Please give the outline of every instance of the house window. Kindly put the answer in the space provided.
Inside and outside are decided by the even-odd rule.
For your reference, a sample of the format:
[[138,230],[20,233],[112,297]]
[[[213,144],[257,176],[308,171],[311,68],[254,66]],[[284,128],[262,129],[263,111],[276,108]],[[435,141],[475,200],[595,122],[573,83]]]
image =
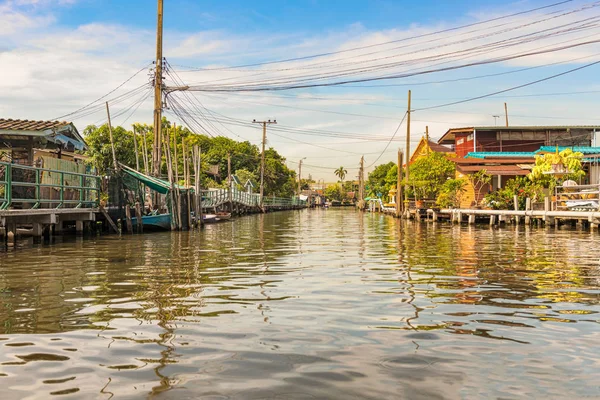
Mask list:
[[467,137],[467,141],[469,141],[473,140],[474,136],[473,134],[469,134]]
[[457,145],[460,145],[464,143],[464,138],[461,138],[457,140]]

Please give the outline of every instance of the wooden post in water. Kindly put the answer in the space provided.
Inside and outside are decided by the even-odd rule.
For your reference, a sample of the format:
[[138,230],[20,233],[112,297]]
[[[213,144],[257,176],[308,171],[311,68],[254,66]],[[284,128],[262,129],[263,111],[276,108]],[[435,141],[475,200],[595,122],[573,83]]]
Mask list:
[[396,204],[396,217],[399,218],[402,216],[403,210],[403,192],[401,184],[402,180],[403,162],[403,154],[401,150],[398,150],[397,178]]
[[[517,211],[519,210],[518,200],[518,196],[516,195],[515,194],[513,198],[514,204],[514,210]],[[519,216],[517,215],[516,214],[514,218],[515,220],[515,224],[519,225]]]
[[127,229],[130,234],[133,234],[132,222],[131,215],[131,210],[129,204],[126,204],[125,209],[126,219],[126,223]]
[[527,197],[526,200],[526,205],[525,207],[526,211],[525,224],[530,224],[531,220],[531,218],[528,214],[527,216],[527,212],[531,210],[531,198]]
[[137,233],[143,233],[143,227],[142,212],[140,203],[139,201],[135,203],[135,208],[137,223]]
[[[411,92],[409,89],[408,93],[408,97],[407,118],[407,126],[406,149],[406,171],[405,176],[408,183],[410,176],[409,166],[410,152],[410,134],[411,112]],[[408,190],[406,196],[407,212],[408,210]]]

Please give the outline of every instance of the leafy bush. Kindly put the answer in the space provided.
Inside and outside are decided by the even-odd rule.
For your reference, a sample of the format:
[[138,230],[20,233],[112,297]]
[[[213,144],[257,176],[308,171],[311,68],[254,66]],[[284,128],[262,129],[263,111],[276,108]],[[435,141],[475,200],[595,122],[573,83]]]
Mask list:
[[543,187],[540,183],[535,183],[525,177],[517,177],[506,182],[504,188],[488,194],[484,197],[484,201],[487,206],[493,209],[511,210],[514,209],[514,196],[518,195],[518,203],[519,209],[525,209],[526,199],[530,198],[533,202],[543,200]]
[[443,208],[454,207],[459,207],[462,195],[466,192],[466,188],[467,182],[463,179],[448,179],[441,187],[439,193],[437,197],[436,202],[439,206]]

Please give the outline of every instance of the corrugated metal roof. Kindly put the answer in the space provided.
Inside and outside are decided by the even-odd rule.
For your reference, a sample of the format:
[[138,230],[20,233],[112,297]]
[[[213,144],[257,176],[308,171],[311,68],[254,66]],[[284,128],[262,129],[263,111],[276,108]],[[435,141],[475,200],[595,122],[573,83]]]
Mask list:
[[510,176],[517,175],[526,175],[531,171],[522,168],[517,165],[492,165],[488,166],[466,165],[460,165],[462,166],[457,166],[457,170],[462,173],[465,174],[473,173],[485,169],[486,173],[493,175],[506,175]]
[[43,131],[49,129],[61,127],[71,123],[64,121],[44,121],[24,120],[20,120],[6,119],[0,118],[0,130],[30,131]]
[[464,158],[476,158],[480,159],[495,158],[501,158],[499,157],[506,158],[534,158],[537,152],[469,152]]
[[[559,152],[568,149],[570,149],[575,152],[580,152],[584,154],[600,154],[600,147],[575,146],[559,146],[558,149]],[[535,153],[552,153],[556,151],[556,146],[541,146],[539,150]]]
[[441,145],[433,141],[429,140],[428,143],[430,149],[435,152],[446,153],[452,153],[455,151],[454,150],[446,146]]
[[473,130],[484,131],[542,131],[549,130],[553,131],[560,130],[575,130],[579,129],[596,130],[600,130],[600,125],[560,125],[556,126],[508,126],[510,127],[502,126],[476,126],[470,127],[450,128],[438,141],[439,144],[445,143],[451,143],[454,139],[454,134],[459,133],[472,132]]

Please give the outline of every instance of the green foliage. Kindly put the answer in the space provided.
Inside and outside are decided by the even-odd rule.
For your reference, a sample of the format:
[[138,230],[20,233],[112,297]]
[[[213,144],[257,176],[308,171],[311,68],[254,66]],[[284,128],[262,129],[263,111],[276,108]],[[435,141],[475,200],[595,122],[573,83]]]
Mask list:
[[[88,148],[86,153],[90,158],[92,163],[97,169],[99,174],[106,175],[109,171],[114,169],[111,143],[109,129],[107,124],[98,127],[91,125],[84,129],[84,135]],[[132,131],[128,131],[121,127],[115,127],[113,130],[113,137],[117,161],[131,167],[135,167],[135,155]]]
[[[261,156],[259,148],[247,141],[240,142],[224,137],[211,137],[201,134],[196,134],[185,127],[180,126],[174,127],[167,119],[163,117],[163,132],[168,132],[170,141],[169,145],[173,156],[177,147],[177,166],[180,178],[184,176],[183,147],[190,154],[194,145],[198,145],[202,152],[202,164],[201,187],[225,187],[227,183],[227,157],[231,154],[231,171],[245,171],[246,175],[240,178],[244,184],[249,176],[259,189]],[[293,195],[297,186],[295,181],[296,173],[285,166],[285,159],[275,150],[271,148],[265,151],[265,163],[264,194],[268,196],[288,197]],[[105,174],[113,168],[112,153],[107,124],[100,127],[90,125],[83,131],[88,147],[86,153],[101,174]],[[135,167],[135,151],[132,132],[120,127],[114,127],[113,132],[117,161],[131,167]],[[140,168],[143,172],[143,148],[147,148],[150,163],[153,143],[153,127],[145,124],[135,124],[137,134]],[[163,145],[161,171],[162,176],[167,176],[165,150]],[[216,177],[207,174],[210,165],[218,165],[220,174]],[[193,166],[190,162],[190,173],[194,176]],[[146,146],[143,147],[144,133]]]
[[436,202],[439,206],[444,208],[451,207],[459,207],[461,198],[466,191],[467,181],[464,179],[447,179],[441,187],[440,187]]
[[339,177],[341,182],[343,182],[346,176],[347,172],[347,170],[342,166],[339,167],[339,168],[334,171],[335,175]]
[[388,174],[394,175],[389,171],[395,169],[397,175],[397,165],[393,162],[388,162],[390,163],[378,165],[368,176],[367,183],[368,196],[375,197],[379,192],[383,195],[387,195],[392,186],[395,186],[396,182],[395,180],[392,181],[388,180]]
[[540,183],[535,183],[525,177],[517,177],[508,181],[507,181],[503,188],[488,194],[484,197],[484,201],[487,206],[493,209],[514,210],[514,196],[518,195],[518,201],[519,209],[525,209],[526,199],[529,197],[533,202],[543,200],[543,187]]
[[466,179],[470,182],[474,189],[475,195],[475,199],[479,200],[482,189],[492,182],[492,176],[488,174],[486,170],[484,169],[472,174],[466,175]]
[[336,200],[340,201],[343,199],[343,195],[341,187],[338,185],[329,185],[325,188],[324,193],[325,197],[329,200]]
[[[546,188],[554,188],[559,181],[567,180],[571,179],[577,181],[585,176],[585,171],[583,170],[582,163],[583,154],[580,152],[574,152],[569,148],[557,153],[552,153],[536,156],[536,161],[531,173],[527,176],[531,181]],[[562,171],[568,172],[565,174],[554,174],[547,172],[553,172]]]
[[446,181],[455,175],[455,165],[446,158],[444,154],[435,152],[431,152],[427,156],[419,158],[412,163],[409,168],[410,173],[407,185],[412,193],[417,199],[432,198],[437,197]]
[[249,179],[254,185],[255,189],[253,189],[254,193],[258,192],[260,176],[257,177],[255,173],[246,169],[239,169],[235,171],[235,175],[237,176],[241,183],[241,185],[238,185],[237,189],[241,191],[245,191],[248,189],[244,186]]

